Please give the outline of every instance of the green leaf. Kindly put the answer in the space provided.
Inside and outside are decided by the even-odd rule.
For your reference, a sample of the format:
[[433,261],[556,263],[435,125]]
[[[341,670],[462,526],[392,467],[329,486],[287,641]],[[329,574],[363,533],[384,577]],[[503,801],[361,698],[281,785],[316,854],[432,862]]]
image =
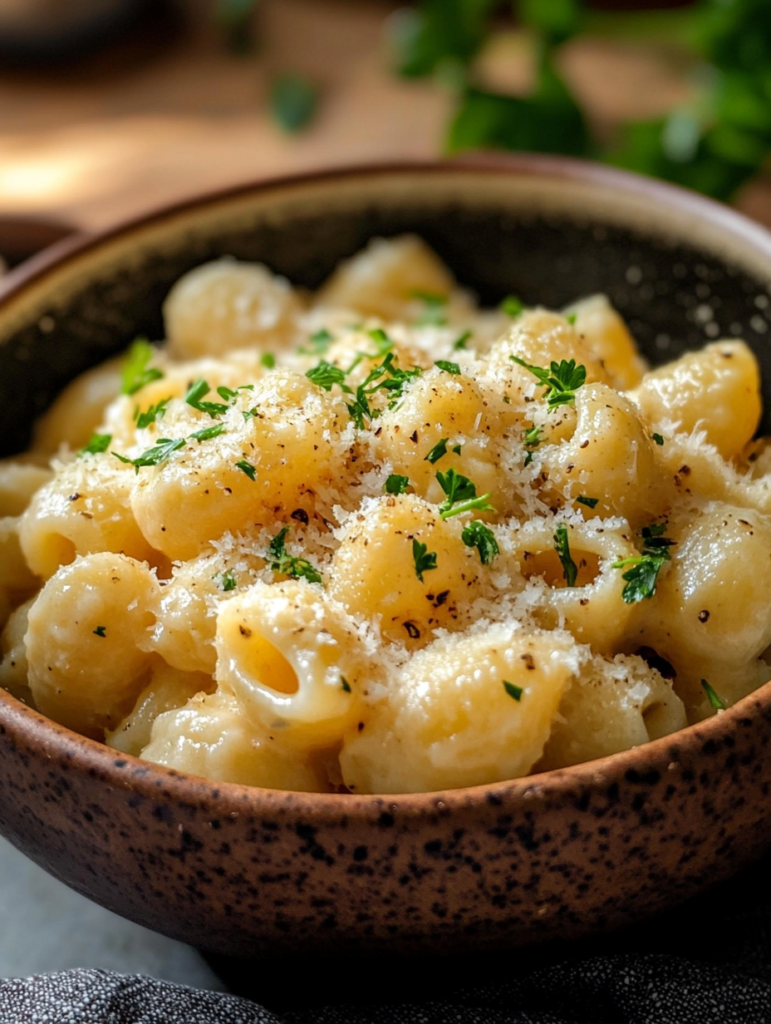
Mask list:
[[591,153],[590,138],[584,117],[579,107],[547,56],[543,57],[539,71],[537,89],[527,98],[471,88],[466,91],[450,125],[446,145],[447,153],[454,154],[469,149],[499,149],[585,156]]
[[236,467],[246,474],[252,481],[256,481],[257,475],[256,468],[246,460],[244,459],[235,463]]
[[428,552],[427,545],[413,539],[412,547],[415,570],[417,578],[423,583],[423,572],[437,568],[437,554],[434,552]]
[[523,313],[525,306],[517,296],[509,295],[504,298],[500,305],[501,310],[507,315],[513,319],[517,318]]
[[489,493],[477,497],[476,486],[469,478],[457,473],[452,467],[447,473],[437,472],[436,476],[439,483],[446,496],[445,500],[439,505],[440,517],[446,519],[470,511],[495,511],[494,507],[488,503]]
[[79,450],[77,453],[78,458],[88,454],[100,454],[106,452],[111,442],[112,438],[112,434],[104,434],[94,433],[88,444]]
[[312,121],[317,108],[318,94],[318,87],[304,77],[296,74],[285,73],[276,78],[272,85],[270,96],[270,110],[274,119],[283,130],[291,134],[298,133]]
[[237,579],[232,570],[227,570],[221,574],[216,575],[212,578],[217,582],[218,587],[223,591],[228,592],[237,588]]
[[650,436],[658,446],[663,446],[664,442],[664,439],[662,435],[658,433],[654,433]]
[[519,703],[524,692],[524,688],[503,679],[503,686],[507,694]]
[[443,438],[434,445],[425,457],[423,461],[428,461],[432,464],[434,464],[447,454],[447,448],[448,438]]
[[226,429],[224,424],[217,424],[207,428],[194,432],[189,435],[189,439],[196,439],[199,443],[213,438],[222,434]]
[[409,477],[396,474],[390,474],[384,485],[384,492],[391,495],[399,495],[405,493],[410,484]]
[[229,407],[226,403],[203,401],[204,396],[209,393],[211,389],[207,381],[199,377],[189,388],[184,397],[185,402],[198,411],[204,412],[213,418],[217,418],[227,411]]
[[315,367],[307,371],[306,375],[313,383],[329,392],[334,385],[340,385],[344,384],[346,376],[346,372],[340,368],[333,365],[322,359]]
[[334,339],[332,334],[325,327],[311,334],[309,340],[311,344],[311,348],[299,348],[300,354],[319,355],[325,353]]
[[101,638],[106,638],[106,626],[102,625],[99,625],[91,632],[95,635]]
[[452,343],[452,348],[454,351],[465,350],[467,347],[467,342],[472,336],[473,332],[470,330],[466,330]]
[[138,429],[145,429],[157,420],[162,419],[165,414],[168,404],[171,400],[170,396],[152,405],[146,410],[140,413],[138,407],[135,416]]
[[122,382],[121,393],[127,395],[132,395],[153,381],[163,378],[163,372],[157,368],[148,368],[148,364],[155,354],[153,346],[144,338],[140,338],[133,343],[129,351],[121,373]]
[[261,355],[260,360],[260,364],[267,369],[271,369],[275,368],[276,364],[276,359],[273,353],[266,352]]
[[447,360],[440,360],[435,360],[435,365],[440,369],[452,375],[460,375],[461,370],[458,364]]
[[396,12],[389,22],[389,34],[397,71],[403,77],[418,77],[431,74],[447,64],[466,65],[472,60],[482,45],[487,35],[489,19],[494,10],[503,4],[499,0],[421,0],[416,9],[405,9]]
[[598,505],[599,499],[597,498],[581,496],[576,497],[576,502],[583,505],[593,509]]
[[269,564],[272,571],[294,578],[303,578],[310,582],[323,583],[323,579],[319,571],[306,559],[289,555],[285,548],[285,539],[290,527],[285,525],[271,541],[269,545],[269,553],[275,560]]
[[724,710],[728,707],[725,702],[716,692],[706,679],[701,679],[701,685],[707,695],[711,707],[716,710]]
[[666,526],[666,522],[645,527],[641,530],[642,544],[642,553],[638,556],[629,557],[613,563],[612,568],[623,568],[631,566],[621,577],[627,583],[622,592],[622,597],[625,603],[635,603],[654,597],[659,573],[665,562],[670,561],[669,547],[673,546],[676,542],[663,536]]
[[541,34],[550,45],[559,45],[577,34],[583,26],[584,7],[580,0],[517,0],[516,7],[520,18],[525,26]]
[[462,542],[468,547],[476,547],[482,564],[487,566],[499,553],[499,547],[493,531],[481,521],[474,521],[464,528],[461,535]]
[[554,536],[554,546],[562,565],[564,578],[568,587],[574,587],[577,579],[578,568],[571,556],[569,544],[568,531],[566,526],[562,525],[557,527]]
[[143,453],[135,459],[131,459],[113,451],[112,454],[122,462],[133,465],[137,473],[143,467],[162,465],[172,454],[186,446],[187,438],[171,439],[163,438],[157,440],[154,446]]
[[547,389],[543,397],[548,400],[548,406],[550,411],[564,404],[571,404],[575,402],[575,392],[586,382],[586,368],[581,364],[577,365],[575,359],[567,361],[563,359],[559,363],[552,361],[549,370],[529,364],[518,356],[511,354],[510,359],[532,373]]

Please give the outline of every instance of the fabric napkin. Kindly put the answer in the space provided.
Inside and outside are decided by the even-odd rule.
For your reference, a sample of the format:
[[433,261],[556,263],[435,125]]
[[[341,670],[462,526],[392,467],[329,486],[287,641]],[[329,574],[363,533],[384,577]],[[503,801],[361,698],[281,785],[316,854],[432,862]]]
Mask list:
[[771,861],[770,857],[677,909],[646,924],[594,939],[530,949],[438,957],[352,956],[343,953],[309,954],[245,963],[211,956],[208,961],[238,995],[201,991],[150,978],[83,969],[0,983],[0,1024],[771,1024]]

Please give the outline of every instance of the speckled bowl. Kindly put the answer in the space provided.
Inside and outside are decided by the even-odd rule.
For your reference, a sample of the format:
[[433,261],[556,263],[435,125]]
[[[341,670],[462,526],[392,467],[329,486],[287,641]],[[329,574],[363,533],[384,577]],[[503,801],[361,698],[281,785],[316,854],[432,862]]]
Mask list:
[[[139,923],[214,952],[250,956],[287,949],[476,949],[586,934],[642,918],[686,898],[771,847],[771,684],[714,719],[634,750],[569,769],[469,790],[406,796],[304,795],[216,784],[131,759],[57,726],[0,692],[0,832],[72,888]],[[768,329],[771,238],[760,228],[703,198],[631,176],[570,161],[525,157],[454,165],[358,169],[251,186],[170,209],[97,238],[68,243],[12,273],[0,290],[0,435],[7,454],[24,448],[33,418],[71,377],[121,348],[138,333],[161,337],[160,303],[174,279],[194,265],[223,253],[266,262],[295,281],[312,287],[373,235],[417,230],[486,301],[513,291],[526,301],[558,306],[582,294],[604,290],[625,315],[647,355],[656,362],[721,335],[742,335],[754,347],[771,381]]]

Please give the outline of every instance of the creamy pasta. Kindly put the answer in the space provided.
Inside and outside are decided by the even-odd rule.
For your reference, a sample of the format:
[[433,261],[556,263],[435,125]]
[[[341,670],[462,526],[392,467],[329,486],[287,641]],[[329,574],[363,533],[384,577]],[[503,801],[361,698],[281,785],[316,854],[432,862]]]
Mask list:
[[222,259],[191,271],[174,286],[165,304],[166,344],[137,341],[126,356],[89,371],[70,385],[38,425],[32,451],[0,464],[0,685],[53,719],[124,752],[214,780],[293,790],[366,793],[420,792],[488,783],[601,757],[668,734],[728,707],[770,678],[771,448],[753,438],[762,413],[756,358],[742,341],[719,341],[658,369],[647,370],[622,319],[602,295],[585,299],[560,312],[525,307],[511,296],[496,310],[482,310],[420,238],[380,239],[343,264],[313,297],[261,266]]

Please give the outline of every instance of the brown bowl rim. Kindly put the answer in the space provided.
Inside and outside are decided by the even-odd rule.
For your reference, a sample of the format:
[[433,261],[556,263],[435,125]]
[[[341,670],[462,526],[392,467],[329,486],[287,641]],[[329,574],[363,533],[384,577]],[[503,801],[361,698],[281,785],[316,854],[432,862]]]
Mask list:
[[[217,813],[245,813],[310,812],[322,824],[339,819],[342,811],[348,820],[367,820],[386,809],[409,817],[488,802],[504,805],[537,791],[541,797],[566,797],[629,772],[643,772],[677,757],[686,760],[688,751],[711,741],[720,743],[755,714],[771,711],[771,679],[729,708],[708,719],[630,749],[568,767],[477,786],[419,793],[377,794],[305,793],[214,781],[143,760],[67,729],[0,689],[0,732],[9,732],[31,750],[44,751],[49,763],[85,771],[115,787],[152,800],[160,796],[186,803],[208,800]],[[440,174],[461,171],[577,180],[651,198],[660,205],[684,209],[708,220],[769,260],[771,278],[771,232],[725,205],[678,186],[579,159],[532,154],[481,154],[445,161],[408,161],[357,164],[272,177],[205,192],[124,220],[104,230],[67,237],[12,270],[0,281],[0,308],[68,262],[118,238],[189,211],[251,194],[327,181],[393,174]]]

